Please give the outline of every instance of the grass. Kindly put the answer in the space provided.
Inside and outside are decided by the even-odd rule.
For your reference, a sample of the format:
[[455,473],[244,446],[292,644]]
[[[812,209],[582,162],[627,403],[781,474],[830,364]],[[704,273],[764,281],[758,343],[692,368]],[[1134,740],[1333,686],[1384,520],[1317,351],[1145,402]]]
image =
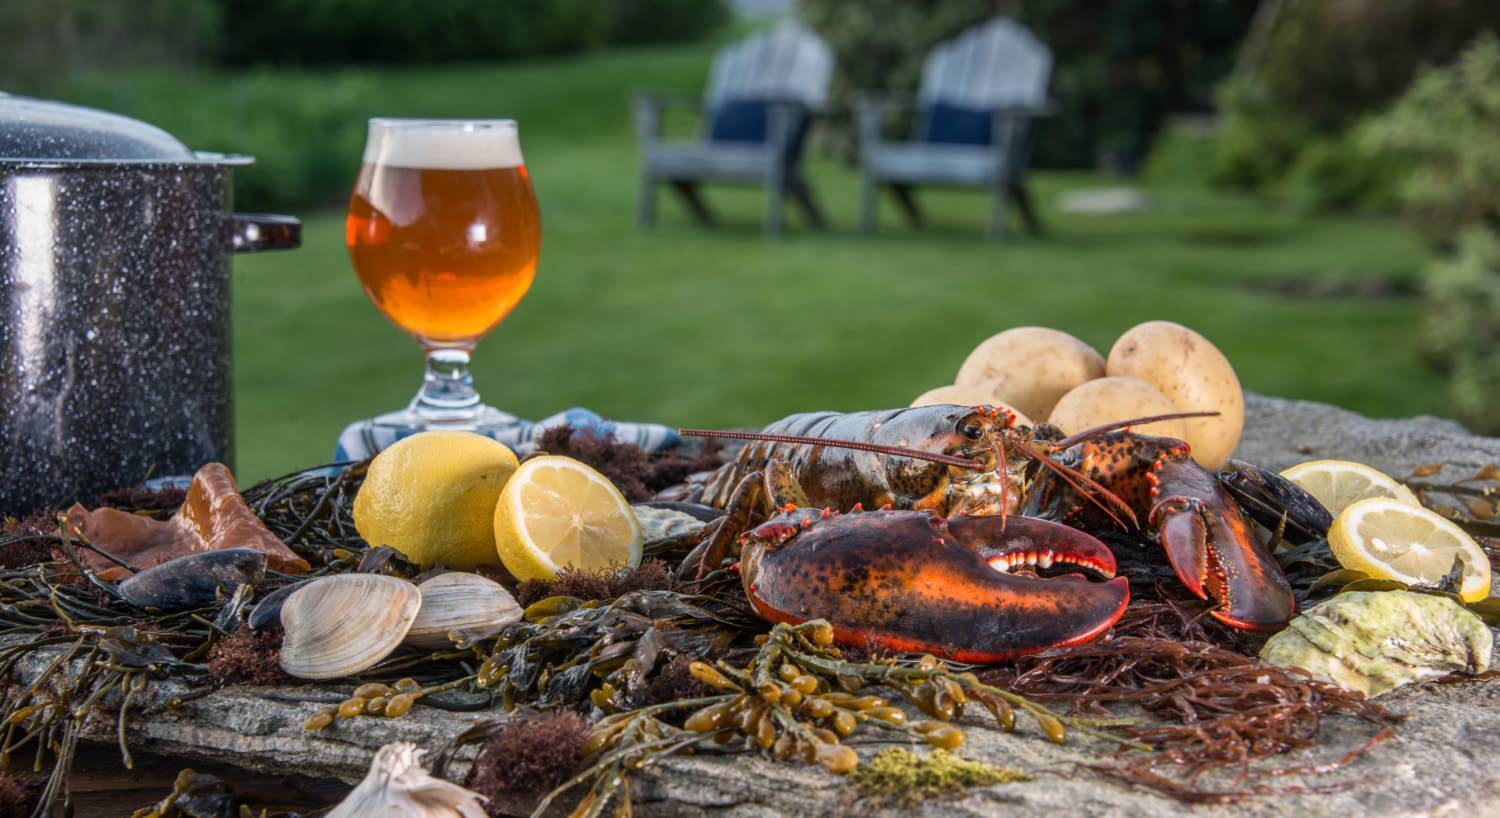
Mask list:
[[[857,176],[831,160],[815,159],[810,172],[835,225],[827,234],[796,228],[780,242],[759,235],[760,194],[746,190],[710,190],[726,226],[700,230],[664,191],[658,228],[641,233],[632,226],[637,150],[629,125],[628,94],[644,86],[696,90],[706,70],[709,47],[603,53],[557,62],[353,72],[370,94],[355,107],[359,114],[516,116],[546,225],[539,274],[530,296],[476,351],[476,380],[488,401],[529,418],[582,404],[614,417],[706,426],[762,424],[792,411],[904,405],[923,390],[949,381],[970,348],[992,333],[1020,324],[1064,329],[1106,351],[1118,333],[1143,320],[1169,319],[1197,328],[1225,350],[1249,390],[1336,403],[1379,417],[1440,411],[1441,382],[1415,356],[1420,310],[1416,301],[1277,296],[1267,285],[1285,281],[1412,280],[1426,260],[1421,247],[1392,221],[1304,216],[1192,186],[1152,188],[1149,211],[1095,217],[1058,213],[1051,207],[1061,189],[1114,183],[1088,174],[1041,173],[1033,179],[1050,233],[987,243],[981,236],[986,199],[980,194],[936,193],[924,197],[933,226],[917,233],[899,224],[888,205],[877,236],[854,233]],[[326,459],[343,424],[404,404],[418,384],[421,361],[415,344],[383,320],[360,292],[343,249],[341,212],[306,212],[303,249],[236,260],[234,322],[239,473],[246,482]],[[218,112],[235,85],[221,77],[142,74],[127,81],[95,79],[91,88],[136,88],[168,130],[203,111]],[[287,73],[278,80],[314,97],[320,83],[348,82],[351,76]],[[203,103],[175,107],[155,94]],[[348,151],[351,180],[358,144]]]

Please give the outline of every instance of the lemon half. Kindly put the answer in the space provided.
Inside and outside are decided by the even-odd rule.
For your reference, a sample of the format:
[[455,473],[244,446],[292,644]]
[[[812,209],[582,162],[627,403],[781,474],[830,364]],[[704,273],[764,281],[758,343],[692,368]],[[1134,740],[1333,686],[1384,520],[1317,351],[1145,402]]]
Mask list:
[[1420,502],[1410,490],[1399,482],[1378,470],[1357,462],[1336,460],[1319,460],[1299,464],[1282,472],[1281,476],[1295,483],[1318,499],[1335,518],[1345,509],[1354,503],[1369,498],[1389,498],[1414,507],[1421,507]]
[[1462,581],[1458,596],[1468,604],[1487,598],[1491,585],[1491,572],[1488,558],[1473,539],[1452,522],[1430,510],[1392,498],[1376,497],[1355,502],[1336,517],[1329,533],[1329,546],[1342,566],[1379,578],[1396,580],[1411,585],[1434,584],[1450,572],[1456,559],[1462,564]]
[[524,462],[507,483],[493,512],[495,544],[504,566],[518,579],[551,579],[564,567],[587,571],[640,565],[642,537],[640,526],[627,500],[607,478],[585,464],[566,457],[542,456]]

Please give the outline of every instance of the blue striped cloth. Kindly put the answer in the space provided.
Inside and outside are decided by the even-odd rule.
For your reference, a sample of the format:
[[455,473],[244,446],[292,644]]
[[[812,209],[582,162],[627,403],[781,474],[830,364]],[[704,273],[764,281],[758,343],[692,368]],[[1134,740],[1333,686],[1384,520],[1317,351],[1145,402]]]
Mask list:
[[[534,450],[536,439],[547,429],[564,425],[638,446],[649,453],[674,446],[679,440],[676,429],[658,424],[617,422],[609,420],[590,410],[574,407],[538,421],[517,420],[515,424],[491,432],[487,435],[508,446],[522,457]],[[370,457],[410,433],[384,427],[376,429],[368,419],[349,424],[339,436],[333,457],[334,461],[354,461]]]

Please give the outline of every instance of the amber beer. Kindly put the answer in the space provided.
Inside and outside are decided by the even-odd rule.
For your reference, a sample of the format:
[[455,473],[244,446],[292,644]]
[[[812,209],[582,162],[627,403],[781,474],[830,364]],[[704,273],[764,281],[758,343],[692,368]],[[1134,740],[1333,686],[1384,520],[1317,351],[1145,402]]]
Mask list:
[[347,215],[346,238],[356,275],[369,298],[396,325],[429,346],[468,346],[502,320],[518,303],[532,284],[540,248],[540,218],[513,121],[454,123],[372,119],[369,139]]

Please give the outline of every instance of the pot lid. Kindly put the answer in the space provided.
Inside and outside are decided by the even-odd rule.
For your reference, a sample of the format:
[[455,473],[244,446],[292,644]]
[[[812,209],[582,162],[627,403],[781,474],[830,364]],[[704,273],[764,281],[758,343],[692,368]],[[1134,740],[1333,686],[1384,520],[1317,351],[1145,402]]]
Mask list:
[[209,158],[194,153],[178,140],[159,128],[128,117],[79,106],[0,93],[0,160],[79,161],[145,161],[194,162]]

